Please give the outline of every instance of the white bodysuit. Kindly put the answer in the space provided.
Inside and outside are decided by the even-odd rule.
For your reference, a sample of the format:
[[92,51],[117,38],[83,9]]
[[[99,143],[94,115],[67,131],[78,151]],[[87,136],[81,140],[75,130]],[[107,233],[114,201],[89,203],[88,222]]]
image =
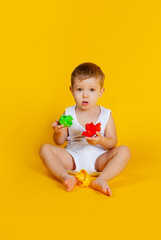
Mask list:
[[[109,150],[104,150],[102,146],[100,145],[90,145],[82,134],[85,129],[78,121],[76,116],[76,112],[75,111],[76,105],[75,105],[65,109],[65,115],[71,115],[73,119],[73,123],[71,127],[68,128],[69,135],[67,138],[67,145],[65,148],[72,156],[75,162],[76,167],[75,171],[80,171],[81,169],[85,169],[88,173],[97,172],[95,168],[95,163],[97,158],[104,153],[108,151]],[[105,108],[101,106],[100,105],[101,111],[101,112],[97,120],[96,124],[100,122],[101,124],[101,132],[102,136],[104,136],[105,128],[109,118],[111,110]]]

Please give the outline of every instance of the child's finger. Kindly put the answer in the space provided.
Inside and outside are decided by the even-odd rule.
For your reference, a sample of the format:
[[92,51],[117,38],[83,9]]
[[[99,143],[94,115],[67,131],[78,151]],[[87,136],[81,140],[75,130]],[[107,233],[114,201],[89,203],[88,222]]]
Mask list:
[[97,131],[96,130],[96,135],[99,136],[101,135],[101,133]]
[[64,128],[64,125],[58,125],[57,128],[60,129]]
[[52,123],[51,125],[52,127],[56,127],[57,125],[57,123]]
[[93,139],[90,137],[86,137],[86,139],[90,141],[91,140]]
[[64,125],[59,125],[54,129],[58,132],[64,132],[67,127],[64,127]]

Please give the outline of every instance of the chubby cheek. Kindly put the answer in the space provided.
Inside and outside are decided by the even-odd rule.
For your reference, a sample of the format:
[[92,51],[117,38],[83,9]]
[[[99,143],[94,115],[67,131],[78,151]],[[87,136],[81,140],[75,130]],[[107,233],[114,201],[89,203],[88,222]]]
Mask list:
[[77,103],[81,101],[81,97],[78,95],[76,96],[74,96],[75,102]]
[[92,96],[91,99],[93,102],[97,102],[97,101],[99,97],[98,95],[94,95],[96,96]]

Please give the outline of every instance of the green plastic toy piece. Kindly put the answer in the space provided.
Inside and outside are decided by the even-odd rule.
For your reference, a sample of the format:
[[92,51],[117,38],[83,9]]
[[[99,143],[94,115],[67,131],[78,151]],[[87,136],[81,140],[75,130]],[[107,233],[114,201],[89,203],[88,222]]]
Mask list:
[[64,127],[71,127],[72,125],[72,121],[73,119],[71,115],[65,116],[67,115],[62,115],[59,120],[59,123],[62,125],[64,125]]

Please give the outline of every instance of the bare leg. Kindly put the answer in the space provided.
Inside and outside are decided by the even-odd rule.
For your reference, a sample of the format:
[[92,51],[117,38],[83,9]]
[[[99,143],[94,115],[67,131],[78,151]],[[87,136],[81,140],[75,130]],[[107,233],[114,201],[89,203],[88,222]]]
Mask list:
[[109,187],[107,182],[122,172],[130,158],[131,154],[130,149],[126,146],[121,146],[114,148],[103,154],[97,158],[95,165],[96,170],[98,171],[102,171],[98,178],[91,183],[91,187],[105,194],[110,196],[111,195],[111,191]]
[[60,147],[55,146],[50,144],[44,144],[40,149],[39,154],[44,164],[48,169],[54,177],[58,178],[65,186],[67,190],[68,191],[72,190],[77,182],[75,177],[74,176],[70,176],[66,171],[66,169],[70,170],[74,170],[75,168],[75,164],[72,156],[64,149]]

